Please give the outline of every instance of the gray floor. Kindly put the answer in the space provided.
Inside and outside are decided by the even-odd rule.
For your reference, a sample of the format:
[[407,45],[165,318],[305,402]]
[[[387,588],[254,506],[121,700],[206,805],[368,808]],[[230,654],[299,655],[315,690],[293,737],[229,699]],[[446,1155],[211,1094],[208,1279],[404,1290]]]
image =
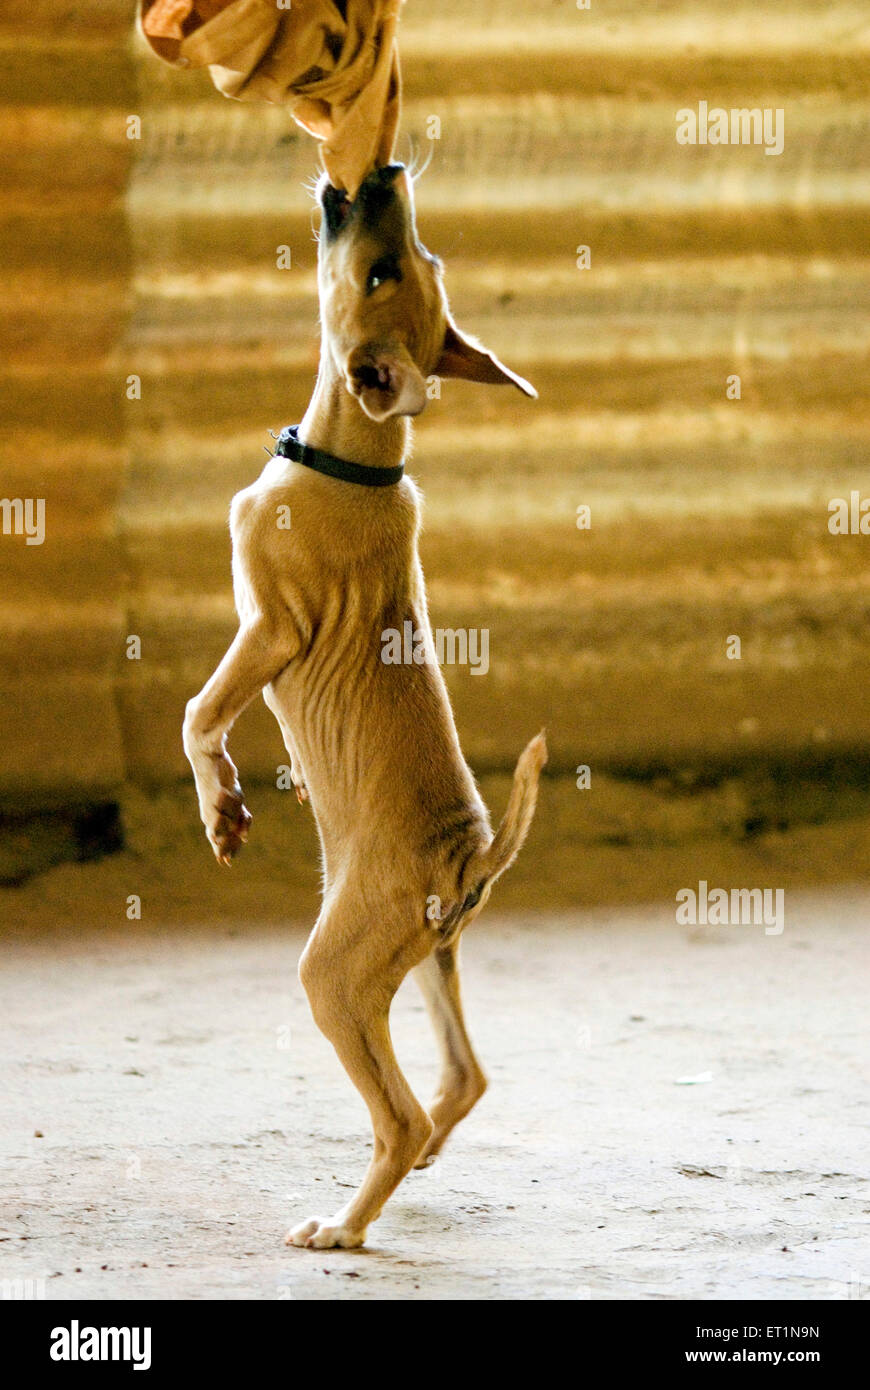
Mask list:
[[[870,893],[787,896],[785,932],[776,938],[748,926],[689,931],[675,925],[672,907],[537,920],[487,918],[464,942],[468,1017],[493,1084],[438,1166],[406,1180],[374,1228],[366,1252],[308,1252],[283,1247],[283,1231],[305,1215],[331,1213],[362,1174],[368,1142],[364,1108],[311,1021],[294,970],[303,935],[268,927],[89,931],[7,941],[0,984],[3,1085],[0,1280],[45,1280],[32,1287],[49,1298],[570,1298],[870,1298],[870,1160],[867,1149],[866,930]],[[394,1009],[395,1045],[422,1096],[434,1085],[434,1053],[420,1002],[408,984]]]

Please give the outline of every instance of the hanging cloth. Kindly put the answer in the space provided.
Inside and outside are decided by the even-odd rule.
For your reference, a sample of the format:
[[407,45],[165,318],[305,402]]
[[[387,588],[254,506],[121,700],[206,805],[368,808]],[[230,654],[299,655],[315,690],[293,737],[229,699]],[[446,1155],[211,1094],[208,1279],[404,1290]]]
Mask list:
[[291,0],[290,9],[279,8],[279,0],[140,0],[140,25],[147,41],[157,56],[178,67],[209,68],[214,85],[227,96],[241,100],[288,104],[295,120],[322,142],[323,163],[332,184],[354,197],[366,173],[391,162],[400,116],[401,90],[396,32],[402,0]]

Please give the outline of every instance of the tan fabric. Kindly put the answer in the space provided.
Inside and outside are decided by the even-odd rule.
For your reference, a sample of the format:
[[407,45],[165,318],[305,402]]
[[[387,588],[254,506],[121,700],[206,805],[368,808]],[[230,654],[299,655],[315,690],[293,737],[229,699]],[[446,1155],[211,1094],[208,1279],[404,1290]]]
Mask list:
[[323,142],[323,161],[332,183],[354,196],[367,172],[391,161],[400,116],[400,83],[396,31],[402,0],[292,0],[291,9],[279,8],[278,0],[139,0],[142,31],[156,55],[177,66],[209,67],[215,86],[229,97],[289,104],[294,118]]

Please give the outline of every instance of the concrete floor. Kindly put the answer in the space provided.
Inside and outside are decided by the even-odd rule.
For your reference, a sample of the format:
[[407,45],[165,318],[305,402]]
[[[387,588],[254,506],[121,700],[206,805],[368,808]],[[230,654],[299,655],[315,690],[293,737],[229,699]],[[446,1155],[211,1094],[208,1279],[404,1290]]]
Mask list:
[[[87,929],[7,938],[0,987],[2,1053],[0,1279],[43,1279],[46,1298],[202,1299],[417,1298],[507,1299],[870,1298],[870,1159],[867,1152],[866,931],[870,892],[786,896],[786,930],[777,938],[746,926],[691,932],[675,925],[672,906],[543,919],[486,917],[464,943],[468,1013],[492,1087],[434,1169],[408,1178],[374,1227],[365,1252],[311,1252],[283,1247],[285,1228],[311,1213],[331,1213],[361,1176],[368,1142],[365,1111],[311,1020],[294,971],[302,932],[269,926]],[[436,1071],[427,1022],[412,983],[401,991],[393,1015],[397,1049],[419,1094],[428,1095]]]

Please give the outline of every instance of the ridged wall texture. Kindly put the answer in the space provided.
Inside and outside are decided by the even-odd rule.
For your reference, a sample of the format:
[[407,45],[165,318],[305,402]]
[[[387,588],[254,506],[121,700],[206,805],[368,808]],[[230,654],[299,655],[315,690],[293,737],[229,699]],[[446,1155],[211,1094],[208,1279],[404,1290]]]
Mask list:
[[[867,250],[870,25],[860,3],[592,0],[588,11],[571,0],[407,0],[401,30],[405,99],[403,155],[430,164],[416,191],[422,237],[444,259],[455,316],[540,388],[537,404],[511,393],[449,382],[418,423],[413,470],[427,498],[423,553],[434,626],[489,631],[490,672],[445,668],[464,749],[477,773],[506,772],[531,733],[547,725],[553,772],[573,788],[573,770],[702,782],[709,768],[816,767],[829,792],[863,800],[870,727],[867,687],[870,626],[870,535],[830,533],[831,499],[870,498],[868,381],[870,274]],[[45,543],[0,536],[1,809],[85,804],[186,777],[179,730],[185,702],[211,672],[235,630],[229,570],[228,502],[261,468],[268,431],[300,419],[314,380],[318,347],[311,193],[317,148],[282,109],[243,105],[217,95],[206,76],[163,68],[133,35],[130,3],[0,6],[2,212],[0,230],[6,303],[0,383],[3,497],[46,499]],[[782,110],[784,146],[679,144],[677,112],[699,105]],[[259,704],[241,719],[231,744],[247,780],[273,784],[284,754],[273,720]],[[128,636],[141,638],[141,659],[128,660]],[[127,399],[130,374],[141,379],[141,399]],[[141,118],[140,139],[128,139],[128,116]],[[290,247],[291,269],[278,269],[278,247]]]

